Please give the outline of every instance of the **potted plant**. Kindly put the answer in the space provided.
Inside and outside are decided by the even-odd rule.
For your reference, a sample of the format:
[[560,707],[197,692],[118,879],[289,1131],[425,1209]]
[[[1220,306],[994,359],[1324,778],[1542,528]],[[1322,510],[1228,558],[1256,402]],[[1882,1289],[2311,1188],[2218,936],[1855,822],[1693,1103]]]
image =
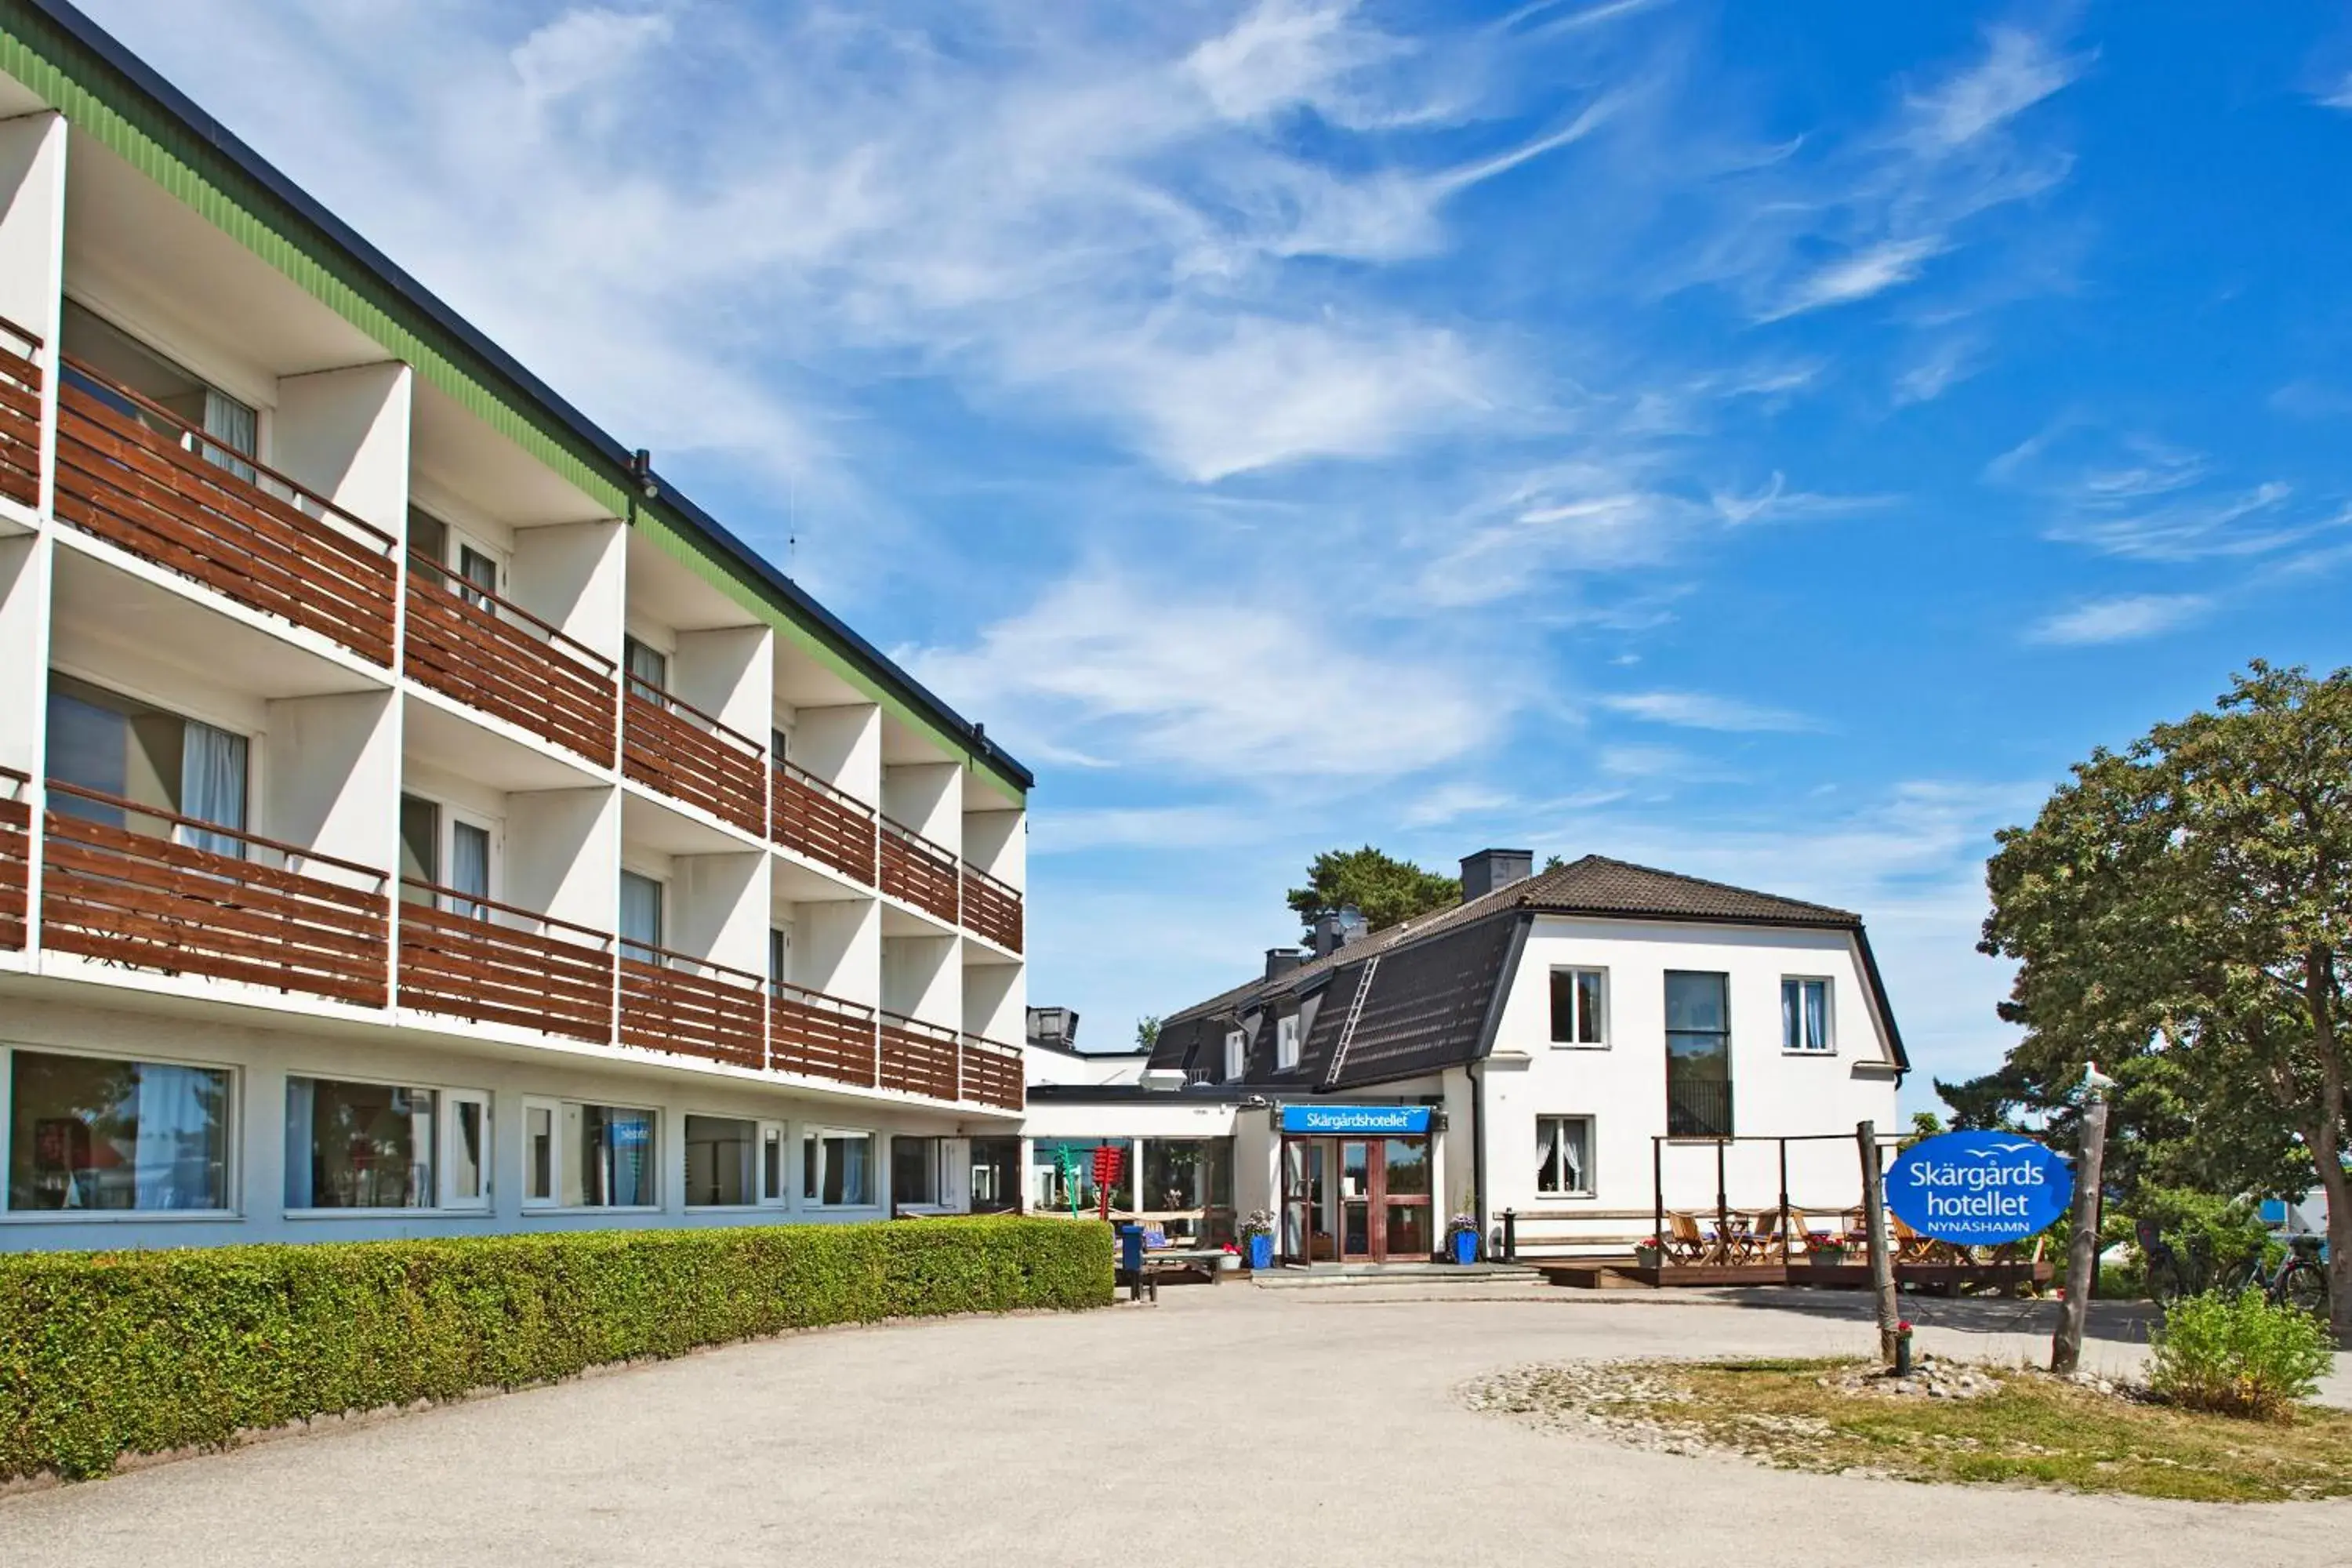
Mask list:
[[1476,1262],[1479,1244],[1479,1225],[1476,1215],[1462,1211],[1452,1215],[1448,1223],[1448,1244],[1452,1260],[1458,1265],[1468,1265]]
[[1248,1266],[1253,1270],[1271,1268],[1273,1262],[1274,1217],[1269,1211],[1259,1209],[1251,1212],[1239,1225],[1238,1233],[1246,1250]]
[[1243,1260],[1235,1246],[1229,1243],[1223,1246],[1217,1260],[1219,1270],[1225,1272],[1238,1271]]
[[1657,1237],[1647,1237],[1637,1242],[1634,1247],[1636,1267],[1647,1269],[1657,1268],[1663,1266],[1664,1251],[1663,1244]]
[[1809,1262],[1823,1266],[1836,1266],[1843,1263],[1845,1251],[1844,1237],[1825,1234],[1814,1234],[1808,1238],[1807,1256]]

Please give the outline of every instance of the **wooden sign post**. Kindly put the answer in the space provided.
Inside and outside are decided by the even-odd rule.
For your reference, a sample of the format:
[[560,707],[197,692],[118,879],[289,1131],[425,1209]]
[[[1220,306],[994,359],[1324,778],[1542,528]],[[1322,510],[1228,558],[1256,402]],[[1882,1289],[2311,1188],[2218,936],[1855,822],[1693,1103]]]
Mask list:
[[2108,1110],[2105,1095],[2094,1085],[2084,1112],[2081,1150],[2078,1153],[2066,1282],[2059,1324],[2053,1336],[2051,1372],[2068,1375],[2077,1369],[2097,1271],[2099,1205]]
[[1895,1363],[1901,1330],[1885,1196],[1885,1179],[1874,1122],[1865,1120],[1858,1124],[1856,1137],[1861,1164],[1868,1257],[1883,1363],[1891,1368]]

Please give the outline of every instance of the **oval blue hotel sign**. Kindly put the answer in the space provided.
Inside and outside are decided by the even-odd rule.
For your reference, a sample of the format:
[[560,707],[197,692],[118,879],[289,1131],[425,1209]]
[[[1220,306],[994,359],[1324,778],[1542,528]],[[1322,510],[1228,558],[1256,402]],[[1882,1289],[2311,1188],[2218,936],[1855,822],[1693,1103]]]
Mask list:
[[1902,1152],[1888,1170],[1885,1187],[1889,1208],[1916,1231],[1958,1245],[1989,1245],[2022,1239],[2046,1229],[2065,1213],[2074,1187],[2070,1167],[2039,1142],[2008,1132],[1958,1132],[1931,1137]]

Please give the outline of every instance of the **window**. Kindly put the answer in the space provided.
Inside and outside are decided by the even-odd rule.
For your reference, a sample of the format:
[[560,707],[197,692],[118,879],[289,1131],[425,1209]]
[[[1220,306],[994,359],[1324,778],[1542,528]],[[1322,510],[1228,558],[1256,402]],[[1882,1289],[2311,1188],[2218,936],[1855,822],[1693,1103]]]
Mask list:
[[427,581],[454,594],[482,609],[492,609],[492,597],[500,592],[500,566],[498,556],[457,534],[448,523],[414,505],[409,512],[409,542],[412,554],[428,563],[429,569],[420,574]]
[[1536,1118],[1537,1167],[1536,1189],[1539,1194],[1563,1196],[1590,1196],[1594,1194],[1592,1152],[1592,1120],[1588,1116],[1539,1116]]
[[445,1095],[444,1205],[461,1208],[487,1206],[489,1196],[489,1101],[485,1094],[468,1091],[453,1091]]
[[869,1132],[812,1129],[803,1135],[803,1195],[805,1202],[817,1206],[871,1206],[876,1201],[874,1188],[875,1135]]
[[664,703],[667,691],[667,656],[633,637],[624,637],[624,665],[631,693],[649,701]]
[[490,596],[498,593],[499,579],[499,564],[495,557],[469,543],[461,542],[457,548],[457,575],[467,586],[460,591],[468,601],[484,609],[490,608]]
[[772,993],[781,994],[782,988],[791,979],[792,928],[787,925],[770,928],[768,943],[768,973]]
[[525,1205],[582,1208],[651,1207],[658,1205],[656,1112],[646,1109],[541,1101],[525,1104]]
[[488,826],[459,818],[431,800],[404,793],[400,804],[401,897],[414,903],[436,902],[450,912],[478,919],[488,917],[485,901],[492,897],[492,834]]
[[226,394],[71,300],[64,305],[64,349],[98,374],[136,395],[134,399],[69,368],[66,376],[74,386],[250,482],[258,477],[249,464],[237,458],[257,457],[258,416],[254,408]]
[[290,1076],[287,1090],[285,1205],[290,1210],[430,1208],[440,1203],[435,1177],[439,1096],[433,1089],[341,1082]]
[[1016,1138],[972,1139],[970,1143],[970,1206],[974,1213],[1008,1212],[1019,1206],[1020,1140]]
[[686,1203],[688,1207],[730,1207],[777,1203],[782,1198],[782,1127],[778,1123],[688,1114],[684,1120]]
[[1154,1138],[1143,1142],[1141,1211],[1157,1215],[1170,1237],[1216,1243],[1231,1239],[1233,1194],[1233,1144],[1231,1139],[1181,1140]]
[[665,887],[660,881],[625,869],[621,874],[620,897],[621,956],[650,964],[660,962],[664,936]]
[[1118,1212],[1136,1213],[1133,1185],[1135,1161],[1129,1139],[1036,1140],[1033,1144],[1031,1172],[1033,1207],[1045,1212],[1093,1211],[1098,1205],[1093,1173],[1097,1148],[1107,1142],[1120,1152],[1119,1173],[1111,1194],[1111,1207]]
[[1733,1127],[1727,975],[1719,973],[1670,972],[1664,976],[1667,1059],[1667,1132],[1670,1137],[1731,1137]]
[[11,1211],[221,1211],[230,1207],[229,1172],[231,1075],[226,1070],[149,1062],[68,1056],[18,1049],[8,1055],[7,1205]]
[[1276,1067],[1281,1070],[1296,1068],[1299,1062],[1299,1017],[1295,1014],[1279,1018],[1276,1028]]
[[1781,981],[1781,1002],[1784,1051],[1804,1054],[1828,1054],[1833,1051],[1830,999],[1831,983],[1828,979],[1790,977]]
[[781,764],[790,759],[790,731],[781,726],[771,728],[771,752],[772,763]]
[[[59,673],[53,672],[47,703],[50,778],[71,788],[52,796],[52,808],[67,815],[229,856],[242,856],[245,843],[235,833],[246,826],[249,752],[247,739]],[[135,805],[191,818],[233,831],[220,832],[142,816]]]
[[1558,1046],[1600,1046],[1606,1043],[1605,971],[1593,968],[1555,967],[1550,972],[1550,1040]]
[[941,1184],[940,1139],[896,1135],[891,1141],[891,1177],[890,1200],[893,1205],[930,1205],[946,1202]]
[[1242,1030],[1236,1029],[1226,1032],[1223,1044],[1223,1082],[1235,1082],[1240,1081],[1244,1075],[1245,1037]]

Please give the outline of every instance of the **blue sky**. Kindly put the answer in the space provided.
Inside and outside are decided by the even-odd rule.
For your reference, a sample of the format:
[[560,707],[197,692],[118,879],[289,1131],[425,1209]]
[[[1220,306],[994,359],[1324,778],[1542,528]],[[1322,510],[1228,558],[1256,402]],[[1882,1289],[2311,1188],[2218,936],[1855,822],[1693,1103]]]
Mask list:
[[2333,5],[1759,6],[1598,0],[1501,7],[1313,4],[565,6],[453,0],[85,0],[94,16],[866,631],[1034,765],[1032,999],[1077,1005],[1094,1047],[1247,974],[1260,949],[1296,938],[1281,896],[1317,848],[1370,841],[1439,866],[1490,843],[1614,855],[1862,910],[1925,1081],[1997,1062],[2003,971],[1972,952],[1992,830],[2028,816],[2071,760],[2204,701],[2251,656],[2334,668],[2352,639],[2352,20]]

